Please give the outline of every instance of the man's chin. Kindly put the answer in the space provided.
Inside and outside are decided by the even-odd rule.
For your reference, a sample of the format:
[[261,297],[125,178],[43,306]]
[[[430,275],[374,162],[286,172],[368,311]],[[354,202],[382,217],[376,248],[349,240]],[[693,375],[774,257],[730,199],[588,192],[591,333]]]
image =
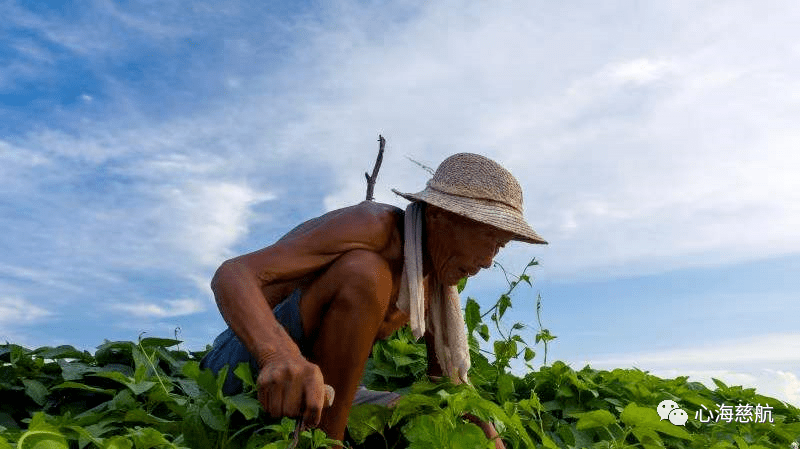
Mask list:
[[442,284],[449,287],[458,285],[458,284],[462,278],[465,278],[469,276],[467,275],[459,275],[455,274],[451,276],[446,280]]

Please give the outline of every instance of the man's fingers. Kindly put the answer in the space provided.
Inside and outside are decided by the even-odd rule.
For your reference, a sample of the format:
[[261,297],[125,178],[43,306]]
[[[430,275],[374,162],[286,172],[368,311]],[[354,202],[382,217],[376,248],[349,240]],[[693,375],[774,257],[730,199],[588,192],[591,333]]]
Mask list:
[[304,404],[305,405],[303,415],[306,426],[311,427],[317,427],[321,419],[324,397],[324,389],[319,388],[318,384],[306,385]]
[[283,392],[281,386],[273,384],[268,388],[266,392],[267,398],[267,405],[266,409],[271,417],[279,417],[283,416]]
[[303,406],[302,399],[303,401],[303,384],[297,381],[290,382],[283,383],[283,402],[284,408],[282,411],[282,415],[294,418],[302,416]]

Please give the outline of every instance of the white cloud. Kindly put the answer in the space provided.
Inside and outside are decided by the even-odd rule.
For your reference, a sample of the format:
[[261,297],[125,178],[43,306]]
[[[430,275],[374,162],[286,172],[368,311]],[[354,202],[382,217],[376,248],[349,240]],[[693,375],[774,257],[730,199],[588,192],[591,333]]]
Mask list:
[[152,216],[164,230],[166,239],[177,249],[189,256],[190,260],[205,266],[212,266],[231,256],[230,248],[247,233],[249,221],[251,217],[250,207],[254,204],[274,198],[270,195],[262,195],[244,186],[224,182],[208,183],[190,183],[180,187],[166,187],[160,193],[164,203],[156,208]]
[[[47,148],[48,154],[100,163],[133,154],[143,156],[127,169],[154,170],[152,176],[140,171],[142,181],[155,182],[148,194],[162,197],[165,203],[150,210],[157,215],[167,209],[187,215],[186,226],[168,226],[170,235],[196,242],[209,235],[211,251],[190,252],[208,263],[246,231],[247,207],[262,199],[236,178],[238,171],[253,174],[257,165],[277,165],[313,157],[333,179],[333,189],[323,201],[328,209],[350,205],[364,197],[363,171],[371,170],[378,132],[388,138],[387,152],[376,192],[377,200],[404,205],[388,188],[423,189],[427,174],[403,158],[407,153],[434,166],[453,151],[482,152],[506,165],[523,184],[529,221],[552,243],[547,249],[551,275],[581,277],[589,273],[612,275],[662,271],[689,265],[718,264],[800,250],[800,236],[792,231],[800,222],[800,181],[795,174],[800,158],[794,149],[800,141],[792,117],[800,116],[800,83],[790,76],[792,63],[777,52],[766,52],[731,33],[708,38],[708,29],[743,29],[753,37],[766,28],[775,41],[795,29],[777,17],[752,23],[750,7],[737,3],[711,25],[705,22],[718,14],[710,10],[688,11],[689,5],[638,11],[644,17],[667,17],[673,26],[643,34],[625,16],[599,23],[589,10],[585,15],[565,6],[534,7],[522,2],[494,8],[456,2],[400,7],[412,11],[404,21],[375,22],[385,12],[338,1],[319,14],[323,22],[298,20],[288,25],[304,35],[287,66],[247,83],[250,91],[246,99],[235,96],[222,106],[159,124],[139,120],[131,124],[91,124],[78,139],[53,130],[31,137],[32,146]],[[210,222],[195,219],[200,195],[213,204],[229,203],[240,212],[212,214]],[[234,40],[238,52],[257,51],[246,35]],[[182,173],[179,182],[164,182],[168,169]],[[616,45],[603,47],[592,40],[599,36]],[[297,182],[314,183],[315,173]],[[208,178],[216,187],[200,187]]]
[[739,364],[776,363],[795,363],[800,364],[800,334],[784,333],[752,336],[740,339],[720,341],[698,347],[686,346],[670,350],[657,352],[636,354],[612,355],[593,361],[593,364],[610,365],[641,365],[663,367],[694,364],[700,361],[704,364],[726,364],[735,363]]
[[147,303],[121,304],[113,304],[112,308],[126,312],[138,317],[149,317],[162,318],[189,315],[205,311],[206,310],[205,303],[199,300],[191,299],[166,300],[163,304]]
[[644,84],[652,82],[665,76],[673,66],[668,61],[660,60],[651,60],[647,58],[641,58],[617,64],[609,68],[609,74],[612,80],[617,82],[624,83],[629,82],[637,84]]
[[0,276],[22,280],[29,284],[38,284],[64,291],[79,292],[83,290],[82,287],[73,282],[64,281],[62,273],[58,273],[51,270],[33,269],[28,267],[18,266],[0,263]]
[[0,324],[7,326],[35,322],[41,319],[52,315],[52,312],[20,297],[12,296],[0,297]]
[[[574,277],[652,273],[688,266],[727,263],[800,251],[800,205],[800,179],[795,175],[800,162],[793,118],[800,116],[800,82],[788,75],[796,70],[779,52],[765,52],[732,34],[720,33],[711,40],[697,24],[714,16],[713,11],[700,11],[702,18],[679,6],[668,11],[646,10],[640,14],[666,15],[673,28],[653,30],[653,36],[637,35],[635,29],[614,21],[593,23],[592,33],[565,35],[582,24],[576,11],[554,11],[517,4],[507,9],[455,8],[453,3],[427,6],[410,22],[394,25],[377,40],[369,40],[370,25],[358,25],[370,12],[340,19],[355,25],[321,33],[308,53],[323,62],[325,93],[297,126],[298,134],[319,134],[340,152],[320,154],[339,175],[339,186],[325,198],[328,209],[349,205],[364,195],[363,171],[370,170],[375,152],[374,136],[380,131],[388,140],[388,149],[375,198],[402,205],[387,189],[419,190],[428,176],[401,157],[406,154],[426,158],[433,166],[455,151],[479,151],[504,163],[523,183],[530,222],[552,243],[546,250],[552,275]],[[749,6],[737,4],[718,26],[727,29],[746,28],[749,36],[774,27],[759,40],[762,45],[794,34],[794,27],[779,18],[763,17],[754,24]],[[562,31],[544,18],[561,13],[576,14],[576,20]],[[614,46],[591,45],[591,36],[602,35]],[[630,37],[653,43],[645,47]]]

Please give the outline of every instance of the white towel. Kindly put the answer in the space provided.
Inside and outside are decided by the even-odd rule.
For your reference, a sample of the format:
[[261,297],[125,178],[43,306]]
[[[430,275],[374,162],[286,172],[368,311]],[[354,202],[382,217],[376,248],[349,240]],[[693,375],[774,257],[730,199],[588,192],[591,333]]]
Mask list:
[[425,334],[426,328],[430,330],[434,338],[434,351],[444,375],[450,377],[454,383],[469,383],[468,372],[470,365],[470,357],[460,299],[456,286],[430,285],[433,281],[427,277],[422,277],[423,251],[421,238],[423,229],[422,208],[418,202],[412,202],[407,208],[405,214],[405,231],[404,254],[405,260],[397,304],[398,309],[409,314],[413,335],[418,339]]

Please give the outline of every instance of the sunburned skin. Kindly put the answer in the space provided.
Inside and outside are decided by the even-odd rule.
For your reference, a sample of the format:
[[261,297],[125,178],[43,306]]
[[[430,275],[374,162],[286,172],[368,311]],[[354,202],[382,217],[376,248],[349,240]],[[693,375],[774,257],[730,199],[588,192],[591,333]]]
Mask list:
[[[271,246],[225,261],[217,271],[211,283],[221,314],[258,362],[258,398],[265,410],[273,417],[302,417],[307,425],[318,426],[332,438],[342,440],[352,402],[373,344],[408,323],[409,317],[396,307],[403,265],[403,211],[393,206],[366,201],[357,205],[334,211],[300,225]],[[473,275],[480,269],[489,267],[494,256],[512,238],[512,234],[426,204],[423,240],[423,275],[431,275],[447,285],[454,285],[463,277]],[[306,341],[312,342],[309,354],[303,354],[274,317],[271,309],[298,286],[303,290],[300,307]],[[336,393],[332,407],[323,409],[325,383],[331,385]],[[442,374],[433,352],[429,350],[429,375]],[[491,424],[479,423],[489,438],[497,436]],[[505,447],[498,438],[496,447]]]

